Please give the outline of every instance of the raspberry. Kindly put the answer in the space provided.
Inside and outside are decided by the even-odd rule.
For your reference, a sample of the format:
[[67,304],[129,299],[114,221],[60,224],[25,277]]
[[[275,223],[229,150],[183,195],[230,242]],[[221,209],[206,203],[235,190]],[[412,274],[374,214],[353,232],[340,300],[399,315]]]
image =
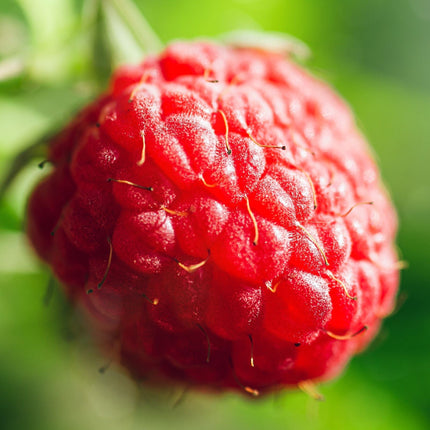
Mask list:
[[137,378],[156,384],[179,382],[218,389],[236,389],[255,394],[332,378],[342,370],[353,354],[365,348],[377,332],[382,318],[392,311],[398,284],[398,266],[393,244],[397,219],[364,139],[357,130],[350,111],[330,88],[280,55],[256,49],[224,47],[202,42],[172,44],[160,55],[117,71],[106,94],[88,107],[50,144],[49,159],[55,168],[36,188],[29,202],[27,231],[38,254],[49,264],[73,301],[87,313],[93,330],[105,348],[117,351],[117,359]]

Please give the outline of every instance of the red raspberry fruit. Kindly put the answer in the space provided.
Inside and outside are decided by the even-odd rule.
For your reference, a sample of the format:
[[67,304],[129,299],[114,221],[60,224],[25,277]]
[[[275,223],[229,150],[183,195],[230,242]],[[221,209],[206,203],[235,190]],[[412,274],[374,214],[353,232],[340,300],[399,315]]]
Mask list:
[[179,380],[191,385],[244,390],[251,394],[331,378],[340,372],[352,355],[366,346],[378,330],[381,319],[392,310],[398,283],[398,266],[393,244],[397,219],[379,178],[378,171],[347,107],[332,90],[280,55],[249,48],[236,49],[205,43],[175,43],[159,56],[147,59],[138,65],[122,67],[115,75],[108,92],[79,115],[51,144],[49,159],[54,165],[53,172],[38,185],[31,197],[28,209],[28,234],[39,255],[51,266],[57,278],[64,284],[69,296],[87,312],[97,337],[118,353],[118,359],[137,378],[160,384]]

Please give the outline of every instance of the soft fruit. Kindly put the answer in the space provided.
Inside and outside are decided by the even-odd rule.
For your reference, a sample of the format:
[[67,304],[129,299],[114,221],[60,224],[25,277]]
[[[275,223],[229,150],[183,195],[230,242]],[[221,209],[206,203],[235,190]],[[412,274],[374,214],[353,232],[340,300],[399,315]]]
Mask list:
[[51,142],[48,156],[54,170],[36,187],[29,201],[27,231],[38,255],[50,265],[72,301],[85,311],[97,339],[138,379],[157,384],[180,382],[193,386],[234,389],[253,394],[329,379],[338,374],[354,354],[364,348],[377,333],[382,318],[392,311],[398,284],[398,264],[394,244],[396,216],[363,136],[357,131],[351,111],[333,90],[279,54],[251,48],[234,48],[203,42],[174,43],[157,57],[148,57],[141,64],[119,68],[107,92],[78,115],[74,121]]

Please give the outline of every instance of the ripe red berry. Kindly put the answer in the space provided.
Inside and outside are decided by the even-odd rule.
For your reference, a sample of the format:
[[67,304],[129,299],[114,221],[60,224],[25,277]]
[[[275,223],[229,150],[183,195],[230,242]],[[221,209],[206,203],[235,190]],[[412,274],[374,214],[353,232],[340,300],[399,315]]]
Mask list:
[[204,43],[176,43],[158,57],[149,58],[139,65],[123,67],[114,75],[109,91],[85,110],[51,143],[49,159],[54,165],[53,172],[33,191],[28,208],[28,234],[39,255],[49,264],[71,298],[87,312],[98,338],[118,353],[118,359],[137,378],[156,383],[182,381],[192,385],[244,390],[253,394],[309,381],[329,379],[340,372],[353,354],[365,347],[377,332],[381,319],[392,310],[398,283],[398,265],[393,243],[396,230],[396,217],[364,140],[356,128],[349,109],[328,86],[312,77],[296,65],[276,54],[254,49],[236,49]]

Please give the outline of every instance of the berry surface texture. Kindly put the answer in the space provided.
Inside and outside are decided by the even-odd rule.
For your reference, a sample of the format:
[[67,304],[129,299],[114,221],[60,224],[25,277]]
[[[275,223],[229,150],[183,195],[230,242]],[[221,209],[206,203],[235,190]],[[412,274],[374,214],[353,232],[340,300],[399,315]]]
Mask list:
[[183,383],[189,386],[236,390],[253,395],[330,379],[339,374],[353,355],[364,349],[377,333],[382,319],[393,310],[398,286],[398,265],[394,242],[397,226],[396,215],[378,174],[378,169],[347,105],[324,83],[316,79],[283,55],[250,48],[235,48],[203,42],[175,42],[159,55],[146,58],[141,64],[121,67],[114,75],[106,93],[80,113],[50,144],[48,157],[53,169],[34,190],[28,204],[27,232],[36,251],[51,268],[70,298],[86,315],[95,339],[137,379],[153,384]]

